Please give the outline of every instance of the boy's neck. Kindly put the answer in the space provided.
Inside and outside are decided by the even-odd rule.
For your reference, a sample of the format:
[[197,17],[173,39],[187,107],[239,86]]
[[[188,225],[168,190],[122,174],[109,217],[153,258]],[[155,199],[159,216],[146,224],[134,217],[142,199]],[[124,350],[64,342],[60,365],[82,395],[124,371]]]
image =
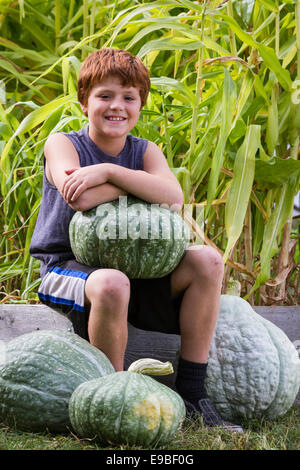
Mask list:
[[125,136],[114,138],[106,138],[102,136],[101,135],[101,139],[94,131],[89,124],[88,130],[88,134],[90,138],[102,151],[108,155],[115,157],[117,157],[122,151],[125,145],[127,137],[127,135]]

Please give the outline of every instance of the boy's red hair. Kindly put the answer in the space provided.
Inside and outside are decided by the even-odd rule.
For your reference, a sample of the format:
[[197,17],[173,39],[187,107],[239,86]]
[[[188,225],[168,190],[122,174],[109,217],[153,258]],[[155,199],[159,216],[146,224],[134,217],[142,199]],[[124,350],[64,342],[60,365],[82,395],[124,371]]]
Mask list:
[[127,51],[109,48],[96,51],[91,54],[86,58],[81,67],[78,82],[78,89],[77,94],[79,102],[84,105],[87,105],[88,97],[92,88],[103,80],[110,76],[116,76],[120,78],[123,86],[133,86],[139,89],[141,100],[141,108],[145,105],[150,88],[150,81],[149,72],[140,59]]

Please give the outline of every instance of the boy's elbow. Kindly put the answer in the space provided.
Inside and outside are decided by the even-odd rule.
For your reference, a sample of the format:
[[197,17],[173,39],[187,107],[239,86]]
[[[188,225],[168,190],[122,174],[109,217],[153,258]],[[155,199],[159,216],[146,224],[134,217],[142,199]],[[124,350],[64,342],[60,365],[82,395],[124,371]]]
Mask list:
[[81,205],[76,202],[72,203],[68,203],[69,207],[75,211],[84,211],[84,210]]
[[73,202],[68,204],[73,210],[82,212],[87,210],[91,208],[87,205],[87,201],[84,197],[80,196]]

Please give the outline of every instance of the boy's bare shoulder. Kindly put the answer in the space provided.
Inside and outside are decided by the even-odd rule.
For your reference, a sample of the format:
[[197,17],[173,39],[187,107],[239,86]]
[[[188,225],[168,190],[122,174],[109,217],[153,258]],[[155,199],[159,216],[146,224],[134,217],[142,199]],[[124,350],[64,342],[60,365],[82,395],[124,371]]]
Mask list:
[[148,159],[165,160],[165,157],[158,145],[151,141],[148,141],[148,144],[145,151],[144,155],[144,159]]
[[164,154],[161,150],[158,145],[151,141],[149,141],[144,155],[144,170],[150,172],[156,173],[158,171],[163,171],[170,174],[171,172]]
[[66,150],[64,149],[68,148],[70,149],[74,148],[73,144],[72,143],[65,134],[61,133],[54,133],[49,136],[46,141],[44,147],[44,151],[46,158],[54,152],[52,151],[60,151],[60,149]]
[[48,137],[44,147],[44,154],[46,162],[45,169],[47,177],[50,183],[55,185],[60,191],[66,177],[65,170],[80,167],[80,164],[78,154],[70,139],[61,133],[55,133]]

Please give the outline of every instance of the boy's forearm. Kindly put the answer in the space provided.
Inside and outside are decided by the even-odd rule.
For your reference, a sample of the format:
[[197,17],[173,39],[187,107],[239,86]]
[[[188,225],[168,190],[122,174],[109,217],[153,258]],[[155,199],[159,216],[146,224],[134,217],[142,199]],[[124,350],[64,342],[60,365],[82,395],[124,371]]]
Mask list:
[[95,186],[86,190],[73,202],[68,204],[71,208],[77,211],[85,211],[104,203],[109,202],[116,199],[120,196],[123,196],[127,194],[124,190],[112,184],[108,183],[105,183],[98,186]]
[[122,189],[128,193],[132,194],[150,203],[165,204],[179,211],[183,203],[183,196],[180,187],[176,186],[171,180],[158,175],[148,173],[141,170],[133,170],[112,164],[108,164],[108,182]]
[[75,169],[66,170],[70,176],[66,180],[62,192],[62,194],[67,203],[75,210],[85,211],[102,203],[112,201],[122,195],[132,194],[141,199],[154,204],[166,204],[173,210],[179,211],[183,203],[183,194],[178,181],[167,174],[156,174],[141,170],[133,170],[118,165],[106,163]]

